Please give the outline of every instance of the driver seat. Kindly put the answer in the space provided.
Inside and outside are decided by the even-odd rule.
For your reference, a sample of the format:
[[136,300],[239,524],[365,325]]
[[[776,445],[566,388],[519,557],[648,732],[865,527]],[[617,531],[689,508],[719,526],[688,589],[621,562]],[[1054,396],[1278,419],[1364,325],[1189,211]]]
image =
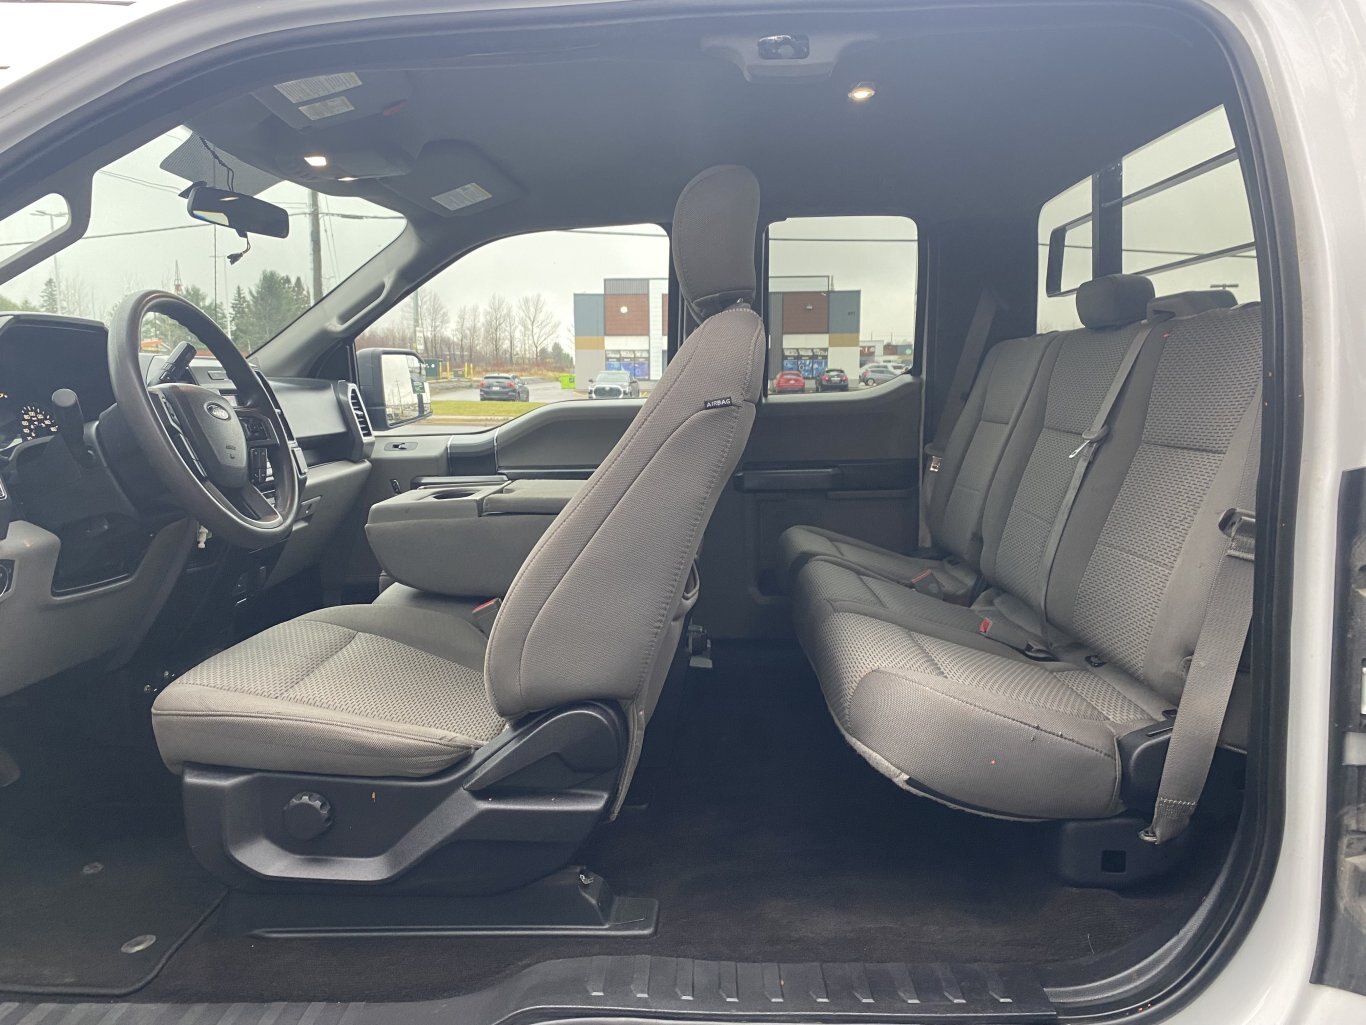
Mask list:
[[[219,875],[316,881],[385,882],[436,850],[475,834],[480,842],[555,840],[522,874],[531,879],[564,863],[593,824],[618,807],[697,590],[693,565],[706,524],[749,436],[761,387],[766,345],[762,320],[752,311],[759,190],[754,176],[742,166],[720,166],[701,172],[682,190],[673,217],[671,243],[681,293],[698,324],[620,440],[535,546],[509,588],[487,640],[469,619],[431,607],[380,603],[320,610],[268,630],[212,657],[167,685],[152,707],[155,736],[165,763],[183,775],[191,844]],[[639,570],[624,577],[613,571],[624,555]],[[499,873],[488,887],[524,882]],[[349,829],[339,826],[350,803]]]

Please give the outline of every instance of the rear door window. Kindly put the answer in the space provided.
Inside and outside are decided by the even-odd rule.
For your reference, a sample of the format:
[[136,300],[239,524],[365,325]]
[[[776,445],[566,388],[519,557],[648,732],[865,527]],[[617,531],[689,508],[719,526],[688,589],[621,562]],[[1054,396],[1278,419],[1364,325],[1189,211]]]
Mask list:
[[882,383],[889,377],[866,372],[869,364],[892,362],[908,367],[914,358],[918,243],[916,225],[910,218],[895,216],[794,217],[769,225],[767,243],[769,268],[766,316],[770,340],[768,393],[794,395],[857,390]]

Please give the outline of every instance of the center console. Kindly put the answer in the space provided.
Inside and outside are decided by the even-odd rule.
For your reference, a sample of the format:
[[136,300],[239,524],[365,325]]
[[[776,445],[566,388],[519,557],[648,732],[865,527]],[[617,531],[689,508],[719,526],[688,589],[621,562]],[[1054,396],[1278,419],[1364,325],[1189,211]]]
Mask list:
[[581,480],[510,480],[498,476],[428,480],[422,486],[371,506],[366,527],[368,542],[385,572],[399,582],[424,592],[469,598],[501,597],[506,594],[515,574],[552,521],[585,483]]

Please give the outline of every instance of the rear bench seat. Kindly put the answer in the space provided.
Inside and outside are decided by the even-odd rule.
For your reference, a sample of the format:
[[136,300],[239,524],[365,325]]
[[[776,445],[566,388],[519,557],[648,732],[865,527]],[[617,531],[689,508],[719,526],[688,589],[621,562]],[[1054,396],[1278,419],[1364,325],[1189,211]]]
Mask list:
[[[780,537],[779,550],[793,588],[801,568],[811,559],[824,556],[867,571],[881,578],[957,602],[973,599],[984,555],[983,519],[990,487],[1000,488],[999,473],[1008,444],[1020,433],[1036,434],[1043,402],[1036,381],[1050,379],[1060,344],[1085,349],[1113,372],[1133,336],[1134,326],[1144,318],[1154,290],[1146,277],[1115,274],[1086,283],[1078,290],[1077,307],[1084,329],[1060,335],[1053,333],[1001,342],[989,350],[947,444],[926,513],[934,548],[908,556],[814,526],[793,526]],[[1015,468],[1013,483],[1018,483],[1019,467]],[[1088,397],[1098,404],[1102,394]]]
[[[1159,721],[1178,703],[1215,570],[1227,543],[1217,523],[1235,498],[1245,459],[1256,439],[1260,401],[1260,313],[1254,305],[1231,310],[1229,293],[1190,293],[1150,303],[1147,322],[1121,330],[1088,328],[1047,339],[1039,369],[996,461],[981,507],[980,580],[970,607],[938,599],[881,570],[890,563],[877,549],[834,538],[834,551],[814,552],[802,527],[784,545],[794,558],[794,608],[800,640],[815,668],[832,713],[849,742],[879,770],[907,789],[968,809],[1006,817],[1075,819],[1111,816],[1124,808],[1118,738]],[[1134,339],[1141,345],[1068,516],[1060,517],[1080,446]],[[1101,298],[1115,316],[1144,289],[1131,279],[1084,289],[1077,298],[1092,323]]]

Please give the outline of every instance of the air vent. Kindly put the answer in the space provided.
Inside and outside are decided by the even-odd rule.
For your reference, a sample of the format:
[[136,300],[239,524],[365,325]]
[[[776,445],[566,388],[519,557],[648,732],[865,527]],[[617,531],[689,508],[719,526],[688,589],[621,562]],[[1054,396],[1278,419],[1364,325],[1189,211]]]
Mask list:
[[373,437],[373,432],[368,415],[365,410],[360,390],[355,384],[349,386],[349,396],[350,404],[362,437],[367,438]]

